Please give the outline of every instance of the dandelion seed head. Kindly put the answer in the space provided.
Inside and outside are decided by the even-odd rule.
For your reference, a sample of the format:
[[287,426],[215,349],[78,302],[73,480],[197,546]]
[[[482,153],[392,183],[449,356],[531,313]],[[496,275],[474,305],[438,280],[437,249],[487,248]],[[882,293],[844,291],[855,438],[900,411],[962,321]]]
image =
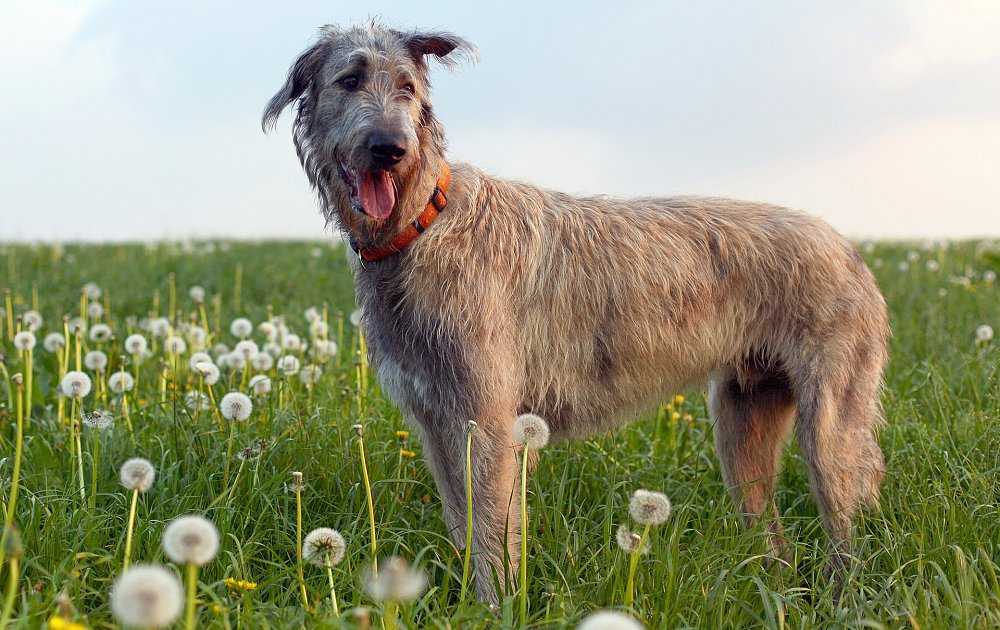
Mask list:
[[197,348],[203,348],[207,340],[207,333],[204,328],[196,325],[190,325],[184,334],[191,345]]
[[648,541],[642,541],[641,536],[637,533],[633,531],[625,525],[620,525],[616,532],[616,541],[620,549],[626,553],[632,553],[639,549],[639,545],[642,544],[641,553],[647,553],[649,549]]
[[201,361],[195,365],[195,370],[203,379],[205,384],[211,386],[217,383],[220,377],[220,370],[215,364],[210,361]]
[[376,601],[386,601],[403,602],[415,600],[427,589],[427,577],[422,571],[411,568],[403,558],[397,556],[393,556],[379,564],[377,576],[369,569],[365,574],[364,583],[366,592]]
[[982,279],[985,283],[990,284],[994,283],[997,279],[997,275],[995,271],[991,270],[983,271]]
[[319,381],[322,375],[322,369],[316,365],[308,365],[303,367],[299,373],[299,377],[302,383],[306,385],[312,385]]
[[91,300],[95,300],[100,299],[102,295],[102,291],[96,283],[92,282],[88,282],[82,286],[82,290],[86,297]]
[[189,391],[185,396],[185,406],[191,411],[205,411],[211,408],[210,399],[205,393],[197,391]]
[[151,565],[135,565],[121,574],[115,582],[110,595],[112,612],[117,620],[125,626],[148,628],[163,628],[173,623],[179,617],[184,601],[184,596],[181,584],[175,575],[162,567]]
[[108,357],[103,351],[97,350],[93,350],[86,353],[84,357],[84,364],[87,369],[98,372],[103,372],[108,364]]
[[251,361],[259,352],[259,346],[252,340],[247,339],[238,342],[234,348],[234,352],[241,355],[246,361]]
[[191,370],[198,372],[198,363],[213,363],[211,356],[207,353],[203,351],[193,352],[189,359],[188,364]]
[[194,303],[200,304],[204,303],[206,293],[204,288],[197,285],[195,285],[189,288],[189,296]]
[[299,471],[293,471],[291,474],[292,478],[292,482],[290,488],[291,491],[295,492],[299,492],[303,491],[305,487],[303,479],[303,473]]
[[247,361],[243,355],[235,351],[233,351],[224,357],[224,361],[220,357],[220,364],[232,370],[241,371],[246,367]]
[[183,338],[179,336],[173,335],[167,338],[164,343],[164,349],[167,354],[172,355],[179,355],[184,354],[187,350],[187,344]]
[[343,559],[346,549],[346,543],[341,534],[335,530],[328,528],[317,528],[308,533],[303,542],[303,559],[317,566],[323,567],[336,565]]
[[349,318],[350,323],[355,327],[361,326],[360,325],[363,317],[361,309],[355,309],[351,314]]
[[303,346],[301,339],[298,335],[290,333],[285,335],[281,342],[282,348],[287,351],[292,352],[296,352],[301,350]]
[[251,359],[251,366],[256,370],[262,372],[270,371],[274,364],[274,358],[268,353],[264,352],[260,352]]
[[975,333],[976,341],[984,344],[989,342],[993,339],[994,333],[993,328],[985,323],[976,328]]
[[213,523],[202,516],[196,515],[190,515],[173,519],[164,530],[162,542],[164,551],[171,560],[178,564],[191,564],[202,566],[213,560],[219,550],[219,534]]
[[258,326],[258,331],[266,337],[269,341],[273,341],[277,339],[278,331],[277,327],[272,321],[263,321]]
[[243,339],[251,335],[253,330],[253,325],[248,318],[235,318],[230,325],[230,331],[233,336],[238,338]]
[[38,330],[43,326],[44,320],[39,312],[35,310],[28,310],[22,314],[21,318],[28,331],[34,332]]
[[928,271],[932,272],[936,272],[940,270],[940,263],[936,260],[930,259],[926,261],[926,267]]
[[325,362],[336,356],[338,349],[336,342],[324,339],[317,339],[314,343],[310,351],[312,356],[316,361]]
[[329,325],[321,319],[317,319],[310,324],[310,335],[314,338],[322,338],[327,336],[329,332]]
[[133,376],[129,373],[124,371],[119,371],[112,373],[108,380],[108,386],[111,391],[116,394],[121,394],[132,390],[135,384]]
[[661,524],[669,518],[671,511],[671,505],[669,499],[663,493],[639,489],[634,492],[630,501],[629,508],[630,514],[637,523],[655,525]]
[[253,406],[251,399],[241,392],[230,392],[224,396],[220,402],[220,412],[225,419],[230,420],[242,421],[247,419],[252,414]]
[[214,354],[217,359],[222,356],[230,354],[230,349],[226,344],[222,343],[218,343],[213,346],[212,350],[212,354]]
[[311,323],[321,319],[321,315],[318,309],[314,306],[306,309],[304,313],[304,316],[307,321]]
[[270,378],[265,375],[256,375],[250,379],[249,384],[250,389],[258,396],[264,396],[270,393],[272,386]]
[[15,348],[20,351],[27,351],[33,349],[37,343],[37,339],[33,333],[29,331],[22,331],[15,334],[13,341]]
[[513,427],[513,436],[515,444],[536,450],[543,448],[547,445],[550,435],[550,431],[548,426],[544,419],[534,414],[529,413],[518,416]]
[[110,327],[107,324],[99,323],[93,325],[90,329],[88,335],[90,340],[98,343],[105,342],[111,339],[113,333]]
[[64,336],[61,333],[55,332],[47,334],[43,341],[43,346],[45,350],[51,353],[55,353],[66,345]]
[[146,492],[151,487],[155,480],[155,469],[149,461],[143,458],[132,458],[123,463],[120,469],[120,480],[122,485],[129,490],[137,490],[142,493]]
[[68,371],[65,375],[60,384],[61,389],[64,395],[68,397],[81,399],[85,397],[90,393],[92,386],[92,382],[90,378],[86,373],[78,371]]
[[132,334],[125,339],[124,346],[127,353],[134,356],[144,354],[148,348],[146,338],[139,334]]
[[67,326],[70,333],[74,334],[81,333],[85,333],[87,329],[86,323],[79,317],[74,317],[67,322]]
[[599,611],[589,615],[577,626],[577,630],[643,630],[644,626],[639,622],[626,614],[614,611]]
[[114,417],[111,412],[104,410],[94,410],[90,412],[85,412],[81,414],[81,418],[83,425],[93,429],[104,430],[110,428],[113,424]]
[[297,357],[290,355],[285,355],[278,359],[277,366],[278,371],[287,376],[291,376],[297,373],[300,368],[300,363]]
[[168,336],[172,330],[171,325],[168,319],[163,317],[150,320],[150,331],[153,336],[159,338],[163,338]]
[[87,307],[87,314],[89,318],[94,319],[98,319],[102,317],[104,313],[104,309],[102,305],[98,302],[90,302]]

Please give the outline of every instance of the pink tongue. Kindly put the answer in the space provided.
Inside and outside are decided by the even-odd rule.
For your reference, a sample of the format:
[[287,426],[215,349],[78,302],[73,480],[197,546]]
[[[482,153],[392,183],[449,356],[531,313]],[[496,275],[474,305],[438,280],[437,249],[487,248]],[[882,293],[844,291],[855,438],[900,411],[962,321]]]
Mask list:
[[364,210],[368,215],[380,220],[386,219],[391,213],[395,204],[395,190],[391,176],[388,171],[381,170],[373,172],[366,172],[361,179],[359,190],[359,194]]

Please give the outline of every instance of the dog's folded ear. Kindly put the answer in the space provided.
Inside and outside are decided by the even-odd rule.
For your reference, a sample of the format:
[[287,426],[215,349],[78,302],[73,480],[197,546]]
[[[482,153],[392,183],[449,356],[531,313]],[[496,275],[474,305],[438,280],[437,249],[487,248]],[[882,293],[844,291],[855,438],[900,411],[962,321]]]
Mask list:
[[447,32],[414,32],[399,33],[414,59],[421,65],[425,64],[425,56],[432,55],[444,65],[450,67],[464,60],[475,61],[478,55],[476,47],[465,39]]
[[329,54],[330,48],[328,36],[324,35],[318,42],[300,55],[289,70],[286,82],[282,87],[269,101],[262,116],[262,128],[265,133],[275,125],[282,111],[291,103],[300,97],[309,87],[314,79],[320,72]]

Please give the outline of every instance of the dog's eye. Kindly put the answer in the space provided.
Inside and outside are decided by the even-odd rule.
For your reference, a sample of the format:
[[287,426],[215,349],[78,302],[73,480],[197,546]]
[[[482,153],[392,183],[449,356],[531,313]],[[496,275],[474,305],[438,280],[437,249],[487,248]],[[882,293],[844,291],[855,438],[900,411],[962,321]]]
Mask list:
[[348,91],[354,91],[359,87],[360,81],[359,77],[355,75],[350,75],[339,80],[338,83],[342,88]]
[[413,84],[411,83],[407,83],[402,86],[402,90],[407,93],[411,95],[415,94],[415,88]]

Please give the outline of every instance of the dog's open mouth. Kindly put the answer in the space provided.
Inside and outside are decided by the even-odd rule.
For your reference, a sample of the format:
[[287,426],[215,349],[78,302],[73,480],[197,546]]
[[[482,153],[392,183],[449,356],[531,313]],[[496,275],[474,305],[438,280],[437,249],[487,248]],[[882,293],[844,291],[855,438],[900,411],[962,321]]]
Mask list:
[[380,169],[356,172],[338,160],[338,169],[341,176],[350,189],[351,202],[354,209],[364,213],[370,217],[379,221],[387,219],[391,214],[396,204],[396,184],[390,172]]

